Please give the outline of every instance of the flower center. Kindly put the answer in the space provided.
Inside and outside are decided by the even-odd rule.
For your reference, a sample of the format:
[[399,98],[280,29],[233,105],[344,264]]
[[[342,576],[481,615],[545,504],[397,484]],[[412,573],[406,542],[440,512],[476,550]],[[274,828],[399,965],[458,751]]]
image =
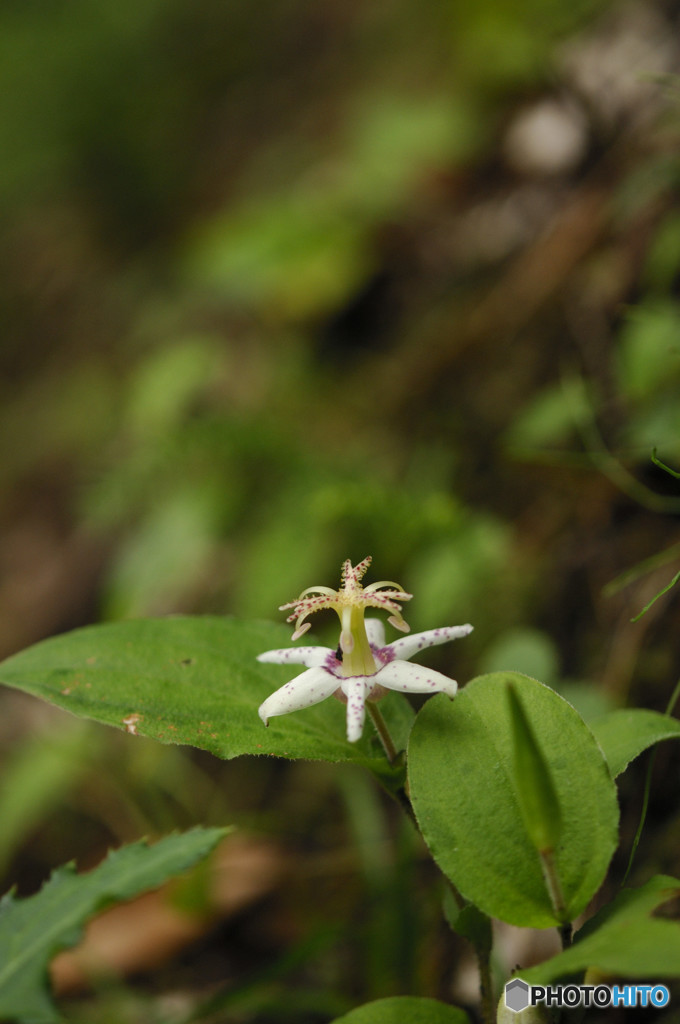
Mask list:
[[403,632],[409,632],[409,626],[403,619],[399,602],[411,599],[412,595],[407,593],[397,584],[390,581],[382,581],[363,588],[361,581],[371,562],[370,555],[354,567],[348,559],[343,565],[341,588],[336,591],[326,587],[310,587],[303,591],[297,600],[281,606],[280,610],[294,609],[286,621],[295,621],[296,626],[292,639],[297,640],[310,628],[311,623],[303,621],[312,613],[328,608],[335,610],[341,621],[340,647],[342,654],[342,672],[345,677],[374,674],[378,668],[369,643],[364,622],[365,608],[374,607],[390,611],[389,622]]
[[371,650],[366,631],[364,619],[364,606],[353,604],[344,607],[340,615],[342,626],[340,641],[340,647],[342,651],[342,668],[344,676],[367,675],[374,674],[377,670],[377,666]]

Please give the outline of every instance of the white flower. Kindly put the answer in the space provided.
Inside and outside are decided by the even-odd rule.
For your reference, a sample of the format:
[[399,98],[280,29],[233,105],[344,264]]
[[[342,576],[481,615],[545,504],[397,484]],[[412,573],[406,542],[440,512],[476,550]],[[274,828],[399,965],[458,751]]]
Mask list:
[[[423,649],[468,635],[473,628],[470,624],[435,629],[399,639],[385,646],[383,623],[374,619],[364,622],[365,607],[386,608],[393,613],[388,621],[404,631],[409,629],[396,602],[412,598],[396,584],[385,582],[374,584],[364,589],[360,582],[371,561],[370,557],[353,568],[349,560],[343,565],[342,588],[338,591],[317,587],[305,590],[298,600],[282,607],[295,609],[288,621],[296,620],[295,640],[306,631],[310,624],[300,625],[307,615],[324,608],[333,608],[341,618],[342,628],[339,650],[323,647],[303,647],[269,651],[257,656],[260,662],[303,665],[308,669],[286,684],[265,700],[258,711],[265,726],[270,718],[311,706],[334,694],[347,703],[347,739],[353,743],[361,737],[365,716],[365,702],[378,700],[389,690],[417,693],[445,692],[452,699],[457,691],[457,683],[437,671],[409,663],[408,659]],[[306,597],[309,592],[319,596]]]

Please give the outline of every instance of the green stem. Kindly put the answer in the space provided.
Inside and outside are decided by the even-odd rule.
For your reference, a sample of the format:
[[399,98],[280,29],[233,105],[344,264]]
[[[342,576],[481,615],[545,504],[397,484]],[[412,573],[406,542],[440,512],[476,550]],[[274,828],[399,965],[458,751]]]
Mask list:
[[562,889],[554,858],[554,853],[552,849],[539,851],[544,878],[548,890],[555,915],[563,921],[558,929],[563,950],[565,950],[572,944],[573,926],[571,922],[564,920],[566,911]]
[[555,914],[559,919],[564,920],[566,911],[562,889],[555,862],[553,849],[547,849],[545,850],[539,850],[539,854],[544,878]]
[[[490,962],[490,956],[485,952],[475,947],[475,951],[478,960],[480,977],[480,993],[483,1024],[493,1024],[495,1017],[492,976]],[[399,755],[384,718],[375,702],[367,701],[366,707],[375,727],[389,763],[394,764]],[[414,825],[418,828],[412,806],[406,790],[402,789],[398,795],[404,809]],[[465,906],[465,901],[451,880],[445,876],[455,901],[460,910]]]
[[376,729],[388,761],[392,765],[397,760],[398,754],[385,720],[375,702],[371,701],[366,701],[366,707]]
[[567,922],[560,927],[559,930],[560,938],[563,950],[565,950],[571,946],[573,934],[573,926],[571,922]]
[[480,991],[482,1018],[485,1024],[493,1024],[496,1018],[490,957],[487,953],[475,948],[479,966],[480,980]]

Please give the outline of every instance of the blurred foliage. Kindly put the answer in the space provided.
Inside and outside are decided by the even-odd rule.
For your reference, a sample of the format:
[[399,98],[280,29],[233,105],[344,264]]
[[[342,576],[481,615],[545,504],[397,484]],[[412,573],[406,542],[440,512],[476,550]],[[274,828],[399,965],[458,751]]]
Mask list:
[[[415,595],[407,618],[414,629],[471,620],[476,632],[438,664],[462,683],[481,671],[512,669],[543,677],[584,710],[632,704],[664,709],[680,666],[677,586],[633,626],[629,621],[677,572],[679,483],[650,459],[680,466],[678,299],[680,251],[677,4],[550,0],[394,3],[275,0],[259,8],[242,0],[103,0],[60,5],[8,0],[0,12],[0,314],[2,320],[0,649],[4,655],[53,632],[100,620],[188,611],[279,618],[277,607],[311,584],[335,585],[341,560],[373,554],[375,578],[396,579]],[[242,1020],[275,1021],[282,991],[311,994],[300,1021],[325,1021],[362,1001],[399,993],[408,957],[415,994],[449,998],[461,949],[438,926],[438,902],[388,806],[374,848],[390,847],[384,887],[410,886],[421,902],[400,907],[401,922],[386,921],[362,835],[376,812],[320,770],[263,761],[217,765],[207,755],[157,749],[140,738],[66,732],[63,721],[4,694],[0,745],[6,882],[32,892],[55,864],[77,857],[91,864],[108,843],[199,821],[252,825],[292,846],[323,878],[314,901],[299,879],[244,938],[226,935],[237,1008]],[[677,876],[677,763],[661,758],[638,864]],[[132,996],[113,989],[84,1013],[87,1020],[179,1019],[191,1009],[158,1008],[151,984]],[[549,164],[554,121],[530,135],[531,117],[546,99],[558,105],[578,141],[569,159]],[[623,836],[635,834],[640,770],[623,793]],[[384,963],[357,954],[376,932],[391,937]],[[206,966],[186,965],[187,988],[214,980]],[[334,915],[338,932],[314,945],[315,927]],[[427,935],[417,951],[400,946],[398,933]],[[351,863],[335,874],[326,865],[339,848]],[[262,982],[264,961],[281,965],[269,988]]]
[[179,875],[207,856],[229,829],[197,829],[187,833],[169,835],[152,846],[143,842],[127,845],[111,852],[105,860],[85,876],[78,874],[73,864],[58,869],[36,895],[20,901],[11,892],[3,898],[0,922],[0,948],[2,952],[2,973],[0,977],[0,1011],[6,1019],[43,1021],[47,1024],[58,1024],[60,1015],[51,998],[46,981],[50,961],[58,951],[77,943],[83,924],[99,910],[114,902],[127,901],[147,890],[157,889],[161,884]]

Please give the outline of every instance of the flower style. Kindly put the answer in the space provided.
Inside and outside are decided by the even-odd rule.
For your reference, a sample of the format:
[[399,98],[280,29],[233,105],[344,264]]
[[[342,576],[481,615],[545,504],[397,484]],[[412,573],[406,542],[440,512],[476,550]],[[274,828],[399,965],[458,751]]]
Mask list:
[[325,609],[335,609],[341,621],[340,643],[337,651],[324,647],[306,647],[272,650],[257,656],[260,662],[303,665],[308,669],[283,686],[263,702],[258,713],[266,727],[269,718],[311,706],[334,694],[347,704],[347,739],[356,742],[362,735],[366,701],[376,701],[389,690],[418,693],[444,692],[452,699],[457,691],[457,683],[439,672],[409,663],[408,659],[419,651],[469,634],[473,627],[469,624],[435,629],[405,637],[385,645],[384,627],[378,619],[363,620],[367,608],[385,609],[391,613],[387,621],[404,633],[411,629],[403,618],[400,603],[413,598],[396,583],[383,581],[363,587],[361,581],[371,562],[370,555],[354,567],[348,559],[343,565],[341,587],[337,592],[324,586],[305,589],[297,600],[281,606],[281,610],[294,609],[287,621],[295,621],[294,641],[302,636],[312,625],[304,620],[313,613]]

